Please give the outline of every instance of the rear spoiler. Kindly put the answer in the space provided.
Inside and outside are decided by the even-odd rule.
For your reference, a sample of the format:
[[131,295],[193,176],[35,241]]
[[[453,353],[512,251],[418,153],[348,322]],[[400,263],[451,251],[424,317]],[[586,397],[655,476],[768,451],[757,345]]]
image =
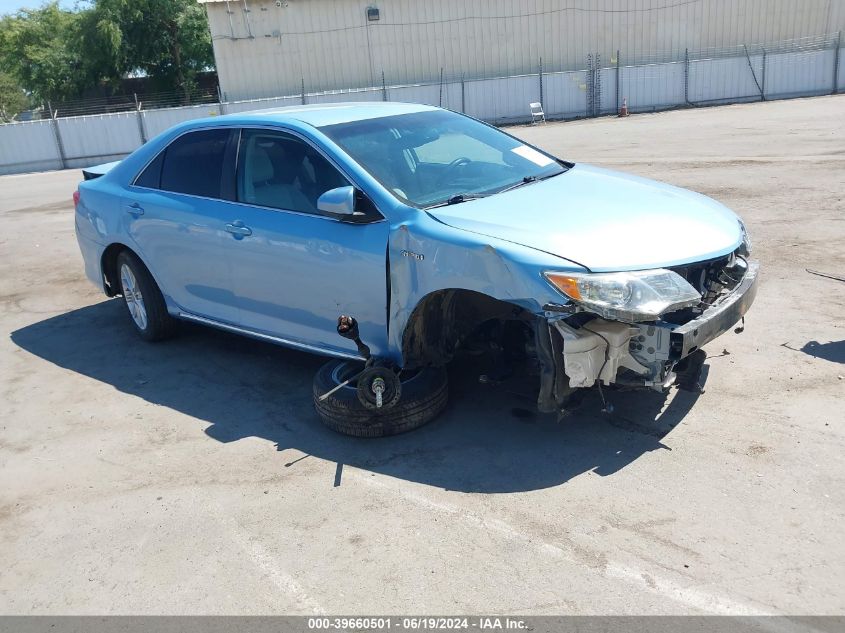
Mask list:
[[122,161],[115,161],[113,162],[107,163],[83,169],[82,173],[85,181],[95,179],[105,174]]

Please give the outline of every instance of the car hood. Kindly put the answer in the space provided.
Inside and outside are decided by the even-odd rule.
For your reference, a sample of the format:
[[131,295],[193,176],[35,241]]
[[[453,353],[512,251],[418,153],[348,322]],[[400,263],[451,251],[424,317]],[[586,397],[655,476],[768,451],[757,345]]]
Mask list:
[[739,246],[742,236],[737,216],[725,206],[701,194],[642,178],[578,163],[563,174],[500,194],[429,210],[430,215],[450,226],[537,249],[575,262],[593,271],[633,270],[664,267],[704,260],[727,254]]

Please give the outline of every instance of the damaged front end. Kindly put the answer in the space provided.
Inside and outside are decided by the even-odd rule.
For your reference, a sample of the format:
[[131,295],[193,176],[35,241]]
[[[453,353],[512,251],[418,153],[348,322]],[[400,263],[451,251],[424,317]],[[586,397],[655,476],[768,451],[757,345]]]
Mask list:
[[727,256],[704,262],[658,270],[629,273],[589,274],[545,274],[549,282],[570,299],[567,304],[546,304],[544,315],[536,324],[537,354],[542,368],[538,408],[547,412],[566,409],[576,390],[599,384],[646,388],[663,391],[676,382],[676,372],[700,370],[703,346],[730,329],[743,318],[757,294],[759,264],[746,258],[747,253],[740,249]]

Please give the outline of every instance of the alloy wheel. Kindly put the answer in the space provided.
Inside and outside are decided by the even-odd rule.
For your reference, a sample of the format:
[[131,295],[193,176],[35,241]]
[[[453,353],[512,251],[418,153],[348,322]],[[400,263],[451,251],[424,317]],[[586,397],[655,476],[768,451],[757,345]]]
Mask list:
[[126,304],[132,318],[139,329],[145,330],[148,322],[146,309],[143,296],[138,285],[136,278],[132,270],[127,264],[122,264],[120,271],[120,276],[122,289]]

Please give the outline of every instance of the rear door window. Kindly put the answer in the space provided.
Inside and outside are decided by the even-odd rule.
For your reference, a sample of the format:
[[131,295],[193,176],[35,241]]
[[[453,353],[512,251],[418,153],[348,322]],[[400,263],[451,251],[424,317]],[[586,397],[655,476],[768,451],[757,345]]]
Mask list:
[[160,185],[162,166],[164,160],[165,152],[161,151],[156,157],[144,170],[136,179],[134,183],[136,186],[154,189],[159,189]]
[[[224,180],[225,157],[232,130],[225,128],[186,133],[175,140],[166,148],[161,166],[160,189],[173,192],[212,198],[223,198],[221,190]],[[156,159],[148,168],[155,168]],[[146,169],[139,179],[146,177]],[[154,180],[152,174],[149,180]]]

